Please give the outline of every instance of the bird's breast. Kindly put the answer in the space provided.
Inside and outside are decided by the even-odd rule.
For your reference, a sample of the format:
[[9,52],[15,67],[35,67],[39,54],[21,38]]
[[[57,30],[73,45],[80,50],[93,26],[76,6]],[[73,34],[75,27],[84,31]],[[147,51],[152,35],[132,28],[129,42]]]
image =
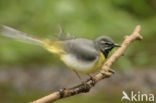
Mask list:
[[94,60],[90,61],[87,61],[86,59],[86,61],[76,57],[75,55],[71,54],[66,54],[61,56],[61,60],[69,67],[72,69],[74,69],[76,71],[84,73],[88,73],[88,72],[92,71],[92,70],[97,62],[99,58],[98,55]]

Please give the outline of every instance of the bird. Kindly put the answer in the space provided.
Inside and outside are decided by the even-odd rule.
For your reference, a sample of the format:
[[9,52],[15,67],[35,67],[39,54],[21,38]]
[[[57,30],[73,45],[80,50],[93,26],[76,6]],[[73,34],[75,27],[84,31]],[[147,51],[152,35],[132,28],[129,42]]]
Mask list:
[[99,70],[105,62],[108,57],[108,55],[113,48],[116,47],[120,47],[120,45],[114,43],[114,42],[110,37],[106,36],[102,36],[98,37],[94,40],[83,38],[68,38],[60,40],[42,39],[40,39],[36,37],[34,37],[26,33],[20,31],[8,26],[4,25],[1,26],[0,34],[6,37],[12,38],[23,42],[33,43],[41,46],[48,51],[54,54],[58,55],[58,56],[70,69],[74,71],[79,78],[81,81],[81,79],[78,73],[80,72],[81,73],[89,75]]

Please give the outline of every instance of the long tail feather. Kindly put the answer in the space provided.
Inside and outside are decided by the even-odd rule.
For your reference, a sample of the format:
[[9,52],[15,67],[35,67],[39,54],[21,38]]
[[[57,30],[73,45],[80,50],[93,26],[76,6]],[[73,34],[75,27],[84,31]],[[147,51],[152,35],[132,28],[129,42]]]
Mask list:
[[28,34],[25,33],[17,30],[13,28],[3,25],[2,26],[0,32],[0,34],[6,37],[12,38],[17,40],[20,41],[24,42],[31,43],[35,44],[40,45],[42,44],[42,40],[36,38],[28,35]]

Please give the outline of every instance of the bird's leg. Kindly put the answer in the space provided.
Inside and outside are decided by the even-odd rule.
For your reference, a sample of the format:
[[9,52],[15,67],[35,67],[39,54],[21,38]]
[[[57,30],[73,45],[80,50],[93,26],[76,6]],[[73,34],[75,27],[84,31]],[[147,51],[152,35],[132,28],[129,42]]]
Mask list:
[[82,83],[84,84],[84,82],[78,73],[78,71],[77,73],[74,69],[73,71],[81,82]]
[[84,86],[87,92],[89,88],[88,87],[86,83],[86,82],[83,81],[79,74],[79,73],[74,70],[73,70],[81,82]]
[[95,78],[91,77],[93,76],[89,74],[87,75],[91,78],[89,79],[92,80],[92,85],[94,86],[96,82]]

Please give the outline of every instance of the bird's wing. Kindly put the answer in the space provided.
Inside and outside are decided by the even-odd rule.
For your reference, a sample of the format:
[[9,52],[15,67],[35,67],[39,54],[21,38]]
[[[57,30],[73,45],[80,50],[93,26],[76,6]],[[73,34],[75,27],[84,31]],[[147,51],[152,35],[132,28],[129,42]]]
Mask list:
[[92,40],[84,39],[71,39],[73,40],[69,40],[66,42],[65,43],[64,48],[65,46],[65,51],[68,53],[70,53],[74,55],[79,59],[86,61],[92,61],[96,60],[99,55],[99,51],[96,47],[93,41]]

